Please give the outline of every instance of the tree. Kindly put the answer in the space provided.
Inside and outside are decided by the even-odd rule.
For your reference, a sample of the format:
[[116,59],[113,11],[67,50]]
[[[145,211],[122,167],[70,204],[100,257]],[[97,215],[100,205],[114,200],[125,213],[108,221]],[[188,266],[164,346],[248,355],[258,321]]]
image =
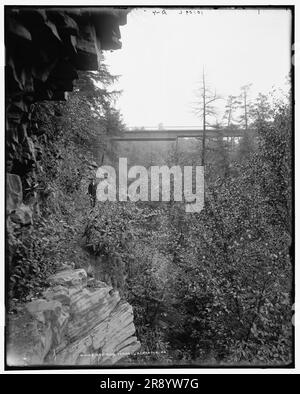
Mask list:
[[239,97],[239,104],[242,111],[242,115],[240,117],[240,122],[243,124],[246,131],[248,130],[249,122],[249,92],[251,85],[252,84],[248,84],[241,87],[241,93]]
[[259,93],[259,94],[255,101],[251,106],[250,104],[249,113],[250,117],[257,123],[265,122],[270,120],[272,116],[272,110],[269,101],[268,96],[261,93]]
[[[247,107],[246,112],[244,112],[244,120],[248,125],[251,119],[251,128],[257,130],[265,130],[268,123],[272,118],[273,112],[267,95],[260,93],[259,94],[253,103],[249,103],[245,104]],[[237,159],[240,161],[244,160],[248,160],[251,154],[255,151],[256,141],[250,133],[246,130],[244,135],[239,144],[237,154]]]
[[239,102],[236,96],[231,95],[229,96],[228,97],[227,102],[225,108],[224,120],[226,120],[226,123],[227,127],[230,127],[233,122],[233,114],[236,109],[237,109]]
[[247,132],[245,132],[245,133],[239,142],[236,154],[236,158],[238,162],[241,162],[249,159],[254,150],[255,146],[255,143],[253,137]]
[[203,127],[202,148],[202,152],[201,165],[203,166],[205,165],[206,147],[206,134],[207,126],[209,126],[208,119],[211,116],[215,115],[216,112],[213,103],[220,98],[216,93],[216,91],[213,93],[209,87],[208,87],[206,82],[204,68],[203,70],[201,87],[198,93],[199,98],[196,104],[195,112],[202,120]]

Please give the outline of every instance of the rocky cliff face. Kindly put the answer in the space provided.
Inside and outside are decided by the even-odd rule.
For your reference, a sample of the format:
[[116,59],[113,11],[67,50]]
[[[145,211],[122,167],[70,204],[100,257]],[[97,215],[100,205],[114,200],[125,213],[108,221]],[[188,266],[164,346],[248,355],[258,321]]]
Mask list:
[[[37,170],[42,153],[39,140],[46,133],[34,117],[33,104],[43,100],[65,100],[66,92],[73,91],[73,81],[78,78],[77,70],[97,70],[101,59],[101,51],[121,48],[119,25],[126,24],[127,10],[98,7],[93,8],[33,7],[5,7],[6,80],[6,199],[7,231],[15,236],[15,229],[27,231],[34,221],[33,211],[38,199],[37,186]],[[91,279],[88,282],[85,270],[67,267],[49,278],[50,287],[44,292],[43,297],[18,308],[18,313],[9,316],[7,327],[7,365],[94,365],[114,364],[126,355],[134,352],[141,346],[134,335],[133,312],[131,306],[120,299],[119,293],[105,283]],[[9,245],[7,266],[10,268],[15,250]]]
[[121,48],[120,33],[119,26],[126,24],[128,10],[100,7],[72,7],[68,8],[60,7],[29,7],[5,6],[5,39],[6,61],[5,67],[6,101],[6,172],[20,176],[24,190],[33,189],[36,182],[36,176],[35,171],[41,155],[38,138],[44,134],[44,130],[38,125],[32,112],[33,104],[43,100],[66,100],[68,92],[73,91],[73,81],[78,78],[77,70],[98,70],[102,58],[101,51]]
[[87,280],[86,270],[69,267],[49,277],[50,287],[44,292],[43,297],[26,304],[18,316],[10,319],[9,326],[9,335],[7,345],[7,362],[9,366],[50,365],[111,365],[140,349],[140,344],[135,336],[132,306],[120,299],[119,293],[104,283],[93,279]]

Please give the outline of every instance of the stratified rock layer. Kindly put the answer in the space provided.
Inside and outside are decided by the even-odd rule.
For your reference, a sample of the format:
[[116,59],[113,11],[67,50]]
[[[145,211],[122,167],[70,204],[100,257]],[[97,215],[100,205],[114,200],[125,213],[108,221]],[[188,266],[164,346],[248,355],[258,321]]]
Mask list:
[[136,338],[132,307],[126,302],[120,299],[119,293],[101,281],[94,281],[93,285],[87,286],[87,273],[82,269],[73,270],[68,269],[51,276],[49,280],[51,287],[44,292],[44,298],[33,301],[26,305],[22,319],[10,321],[9,332],[13,334],[8,339],[7,363],[11,365],[111,365],[130,354],[134,353],[140,348],[140,344]]
[[[33,115],[34,103],[46,100],[66,100],[68,92],[72,92],[74,85],[74,80],[78,79],[78,70],[97,71],[103,58],[102,50],[113,50],[121,48],[120,26],[126,24],[128,10],[103,7],[35,7],[5,6],[5,83],[6,125],[6,170],[10,177],[14,174],[20,176],[22,182],[24,194],[22,198],[34,198],[37,180],[36,171],[42,152],[38,139],[46,132],[38,124]],[[23,211],[17,213],[17,221],[21,224],[29,224],[30,219]],[[9,210],[18,201],[18,197],[9,199],[8,206]],[[19,186],[11,177],[14,193]]]

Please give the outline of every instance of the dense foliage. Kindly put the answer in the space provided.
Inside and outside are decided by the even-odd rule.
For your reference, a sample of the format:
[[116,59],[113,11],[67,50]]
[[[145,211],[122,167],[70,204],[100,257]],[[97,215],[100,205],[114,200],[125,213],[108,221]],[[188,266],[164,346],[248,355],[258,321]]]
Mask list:
[[[186,214],[182,203],[109,202],[97,203],[95,208],[91,208],[87,193],[88,178],[95,173],[91,162],[103,163],[103,153],[112,163],[118,158],[109,142],[108,135],[122,132],[123,126],[120,116],[113,106],[115,92],[110,92],[108,88],[114,79],[104,66],[99,73],[82,73],[77,89],[66,103],[44,103],[36,105],[32,117],[44,131],[39,138],[42,155],[38,169],[38,203],[33,226],[29,230],[10,226],[9,245],[12,252],[10,288],[12,298],[32,297],[47,285],[47,276],[63,263],[74,262],[78,266],[88,268],[89,273],[117,288],[133,307],[137,334],[146,354],[129,357],[127,362],[140,364],[235,364],[286,365],[292,361],[292,279],[292,120],[290,103],[272,106],[262,94],[249,109],[247,122],[256,134],[245,132],[243,140],[232,144],[221,137],[207,146],[205,208],[198,214]],[[150,151],[140,155],[138,164],[149,166],[155,164],[199,164],[201,160],[201,146],[195,145],[191,154],[184,148],[163,153]],[[234,120],[233,112],[237,104],[232,98],[227,107],[227,122],[230,126]],[[135,161],[137,153],[128,149],[129,161]],[[32,191],[27,191],[26,198],[30,201]]]
[[101,163],[104,155],[110,154],[111,148],[107,135],[113,127],[121,133],[123,126],[119,113],[113,108],[114,98],[117,93],[109,90],[109,84],[114,82],[115,77],[111,76],[106,67],[102,66],[98,73],[81,73],[77,86],[66,102],[43,102],[32,105],[31,127],[39,130],[35,142],[35,150],[39,152],[39,158],[32,174],[36,181],[33,189],[24,189],[24,201],[34,209],[33,226],[22,227],[10,221],[8,226],[9,284],[10,300],[30,298],[37,295],[47,284],[47,277],[64,263],[74,262],[78,265],[88,264],[89,259],[80,246],[83,228],[88,216],[90,205],[87,190],[90,176],[94,176],[95,169],[90,165],[96,162]]
[[[291,140],[291,114],[289,105],[279,105],[272,114],[272,121],[259,115],[252,125],[256,131],[256,136],[247,133],[235,150],[235,155],[230,154],[223,140],[217,141],[210,152],[206,176],[207,186],[205,208],[200,214],[186,214],[182,205],[175,203],[138,203],[134,205],[121,203],[107,203],[97,206],[94,219],[87,227],[87,243],[94,253],[103,256],[113,256],[104,260],[108,266],[111,262],[111,276],[124,272],[126,281],[122,283],[122,290],[134,308],[137,333],[149,355],[144,357],[144,363],[233,364],[284,365],[291,362],[292,333],[292,287],[291,243],[292,239]],[[171,152],[167,164],[197,162],[197,158]],[[142,363],[139,356],[130,361]],[[112,262],[117,254],[118,265]]]

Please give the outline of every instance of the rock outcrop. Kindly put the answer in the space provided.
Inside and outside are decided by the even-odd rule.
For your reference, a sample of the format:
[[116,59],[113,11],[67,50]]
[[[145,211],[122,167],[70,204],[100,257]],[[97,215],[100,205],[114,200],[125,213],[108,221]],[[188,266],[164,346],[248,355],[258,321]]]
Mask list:
[[17,175],[13,174],[7,174],[6,183],[6,213],[11,221],[21,226],[32,224],[32,211],[30,206],[26,205],[22,202],[23,200],[23,194],[21,178]]
[[6,173],[20,175],[23,187],[23,191],[34,190],[36,183],[36,170],[41,153],[38,138],[44,134],[44,130],[39,127],[33,115],[33,103],[45,100],[66,100],[68,92],[73,91],[73,81],[78,78],[77,70],[85,70],[94,71],[98,70],[102,59],[102,50],[113,50],[121,48],[119,25],[126,24],[128,10],[104,7],[35,7],[5,6],[5,38],[6,60],[5,68],[6,96]]
[[51,285],[44,293],[42,298],[32,301],[25,305],[23,312],[18,314],[18,318],[10,320],[7,350],[7,362],[9,366],[50,365],[62,365],[66,366],[79,365],[112,365],[140,348],[140,344],[136,338],[132,307],[126,302],[120,299],[119,293],[104,283],[93,279],[87,280],[87,275],[84,269],[66,269],[48,278]]
[[22,185],[21,180],[19,176],[14,174],[9,174],[7,175],[6,184],[6,211],[8,214],[20,207],[21,204],[23,200],[23,196]]
[[[42,152],[39,141],[45,134],[45,130],[39,126],[34,116],[34,103],[44,100],[66,100],[66,92],[73,91],[73,81],[78,78],[77,70],[98,70],[102,56],[101,51],[117,49],[121,47],[119,26],[126,24],[128,10],[102,7],[35,7],[5,6],[5,32],[6,60],[5,70],[6,92],[6,164],[7,178],[6,200],[7,228],[9,233],[32,223],[32,216],[38,199],[37,171]],[[132,308],[129,304],[121,300],[119,294],[103,282],[88,280],[85,270],[76,270],[67,267],[64,271],[58,273],[49,278],[50,286],[41,299],[34,300],[9,319],[7,349],[7,361],[9,365],[27,365],[58,364],[69,365],[114,364],[127,353],[131,354],[141,346],[134,335],[135,331]],[[8,254],[10,266],[14,252],[12,247]],[[90,163],[93,169],[96,163]]]

